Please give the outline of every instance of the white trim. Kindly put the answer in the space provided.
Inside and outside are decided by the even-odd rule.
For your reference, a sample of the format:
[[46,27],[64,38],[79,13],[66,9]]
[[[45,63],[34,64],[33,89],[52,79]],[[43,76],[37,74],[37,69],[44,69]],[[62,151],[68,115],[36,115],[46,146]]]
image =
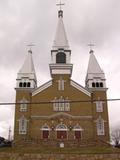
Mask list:
[[70,85],[74,87],[80,91],[84,93],[90,97],[91,97],[91,93],[89,92],[84,88],[72,80],[70,81]]
[[68,131],[70,129],[54,129],[57,131]]
[[50,81],[44,84],[32,92],[32,96],[34,96],[39,93],[46,89],[52,85],[52,80],[50,80]]
[[58,113],[47,116],[46,116],[32,115],[31,118],[36,119],[49,119],[54,118],[60,116],[64,116],[74,119],[91,119],[94,117],[90,116],[74,116],[67,113],[61,112]]
[[71,71],[67,69],[62,70],[64,69],[54,69],[53,71],[52,69],[52,74],[71,74]]
[[85,129],[80,128],[82,129],[73,129],[73,131],[83,131]]
[[78,124],[73,127],[73,131],[83,131],[83,130],[79,124]]
[[57,100],[55,96],[55,99],[51,102],[53,102],[53,111],[59,112],[57,111],[62,112],[69,112],[70,110],[70,100],[66,99],[68,100],[64,99],[62,96],[58,99]]
[[50,131],[51,130],[50,127],[46,124],[44,124],[41,128],[40,130]]
[[[65,124],[58,124],[55,129],[57,131],[68,131],[69,130]],[[64,126],[64,128],[59,128],[60,126]]]
[[19,134],[25,134],[23,135],[27,134],[27,120],[23,115],[19,120]]
[[64,86],[64,84],[65,82],[61,77],[59,81],[58,79],[58,89],[59,91],[63,91],[64,89],[65,84]]
[[107,91],[109,89],[107,88],[101,88],[97,87],[99,88],[89,88],[90,91]]
[[20,112],[27,112],[28,106],[27,102],[28,104],[29,102],[29,101],[23,97],[24,98],[20,100],[20,104],[21,102],[20,107]]
[[52,129],[46,128],[42,128],[39,130],[46,131],[50,131]]
[[70,74],[71,75],[72,74],[72,70],[73,66],[72,64],[49,64],[50,69],[50,73],[53,74]]
[[101,116],[96,120],[97,134],[98,136],[105,135],[105,130],[104,121],[101,117]]
[[96,105],[96,112],[103,112],[103,103],[105,103],[99,100],[93,103],[97,104]]

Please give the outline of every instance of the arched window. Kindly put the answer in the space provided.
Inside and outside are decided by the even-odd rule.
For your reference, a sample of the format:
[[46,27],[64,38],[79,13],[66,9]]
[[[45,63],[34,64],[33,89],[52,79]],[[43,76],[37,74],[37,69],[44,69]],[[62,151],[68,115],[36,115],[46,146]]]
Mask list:
[[58,139],[66,139],[67,137],[67,130],[68,130],[67,126],[63,124],[60,124],[56,126],[57,136]]
[[95,102],[96,104],[96,112],[103,112],[103,102],[101,101],[97,101]]
[[104,120],[100,117],[99,117],[96,122],[98,123],[96,123],[97,127],[97,135],[99,136],[100,135],[104,135],[105,134],[104,127]]
[[59,112],[66,111],[66,112],[70,111],[70,99],[69,101],[67,96],[66,101],[62,96],[58,99],[55,97],[53,101],[52,100],[53,104],[53,111],[61,111]]
[[19,85],[19,87],[22,87],[22,82],[20,82]]
[[56,59],[56,63],[66,63],[66,54],[63,52],[59,52],[58,54],[57,52]]
[[60,111],[64,111],[65,109],[64,108],[65,104],[64,101],[65,101],[63,97],[61,96],[58,101],[59,112]]
[[23,87],[26,87],[27,85],[27,83],[25,81],[23,84]]
[[27,105],[28,101],[24,98],[19,102],[21,103],[20,106],[20,112],[27,112]]
[[92,86],[93,87],[95,87],[95,83],[93,81]]
[[73,129],[74,133],[75,140],[76,139],[81,139],[82,137],[82,132],[83,130],[79,125],[78,123],[77,125],[75,125]]
[[22,116],[19,121],[19,134],[27,134],[27,119],[23,116]]
[[103,87],[103,83],[101,81],[100,86],[101,87]]
[[70,101],[68,100],[68,96],[65,101],[65,111],[70,111]]
[[42,127],[41,131],[42,129],[42,138],[44,139],[48,139],[49,137],[50,127],[46,124],[43,126]]
[[27,84],[27,87],[30,87],[31,85],[31,83],[29,81]]
[[64,124],[59,124],[56,126],[56,130],[67,130],[67,126]]
[[97,81],[96,83],[96,87],[99,87],[99,83]]

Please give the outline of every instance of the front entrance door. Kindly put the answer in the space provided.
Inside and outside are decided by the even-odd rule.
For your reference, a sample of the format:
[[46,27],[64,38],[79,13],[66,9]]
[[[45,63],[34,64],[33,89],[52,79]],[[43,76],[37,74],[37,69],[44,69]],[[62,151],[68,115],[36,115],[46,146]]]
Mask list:
[[58,130],[57,133],[57,139],[67,139],[67,131]]

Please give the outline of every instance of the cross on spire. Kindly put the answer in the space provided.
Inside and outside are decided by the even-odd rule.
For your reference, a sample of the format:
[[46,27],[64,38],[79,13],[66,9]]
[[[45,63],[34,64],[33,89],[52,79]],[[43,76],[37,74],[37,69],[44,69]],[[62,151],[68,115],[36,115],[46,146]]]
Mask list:
[[91,43],[87,45],[91,48],[89,49],[92,50],[92,47],[96,46],[95,45]]
[[33,44],[31,43],[27,45],[29,48],[29,52],[33,53],[32,52],[32,47],[36,45]]
[[63,5],[66,5],[60,1],[62,0],[59,1],[61,2],[55,5],[60,6],[60,10],[61,10]]
[[31,43],[26,46],[30,47],[30,51],[34,45],[35,47],[35,45]]
[[93,51],[93,48],[95,45],[91,43],[87,45],[90,47],[90,53],[94,52]]

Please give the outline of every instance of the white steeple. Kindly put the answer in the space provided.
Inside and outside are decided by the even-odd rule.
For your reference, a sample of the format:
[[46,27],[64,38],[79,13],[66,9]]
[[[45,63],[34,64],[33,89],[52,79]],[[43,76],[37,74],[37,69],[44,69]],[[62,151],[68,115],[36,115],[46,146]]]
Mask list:
[[69,49],[69,46],[66,33],[63,21],[63,12],[61,9],[58,13],[58,16],[59,20],[58,18],[58,23],[55,37],[53,45],[53,49],[57,49],[61,48],[65,49]]
[[63,20],[63,11],[60,9],[58,12],[58,23],[55,37],[53,45],[51,52],[51,57],[52,63],[50,65],[50,70],[51,76],[57,74],[66,74],[71,76],[72,72],[72,67],[73,65],[71,63],[71,49],[70,51],[69,46],[66,34],[64,25]]
[[105,75],[98,62],[97,61],[96,56],[95,58],[94,51],[92,50],[90,50],[90,56],[88,66],[86,78],[86,87],[89,88],[95,88],[99,89],[102,88],[106,88],[105,79]]
[[92,73],[97,74],[103,74],[103,72],[100,66],[97,61],[96,56],[95,58],[94,52],[92,49],[90,52],[90,57],[88,67],[87,74],[92,74],[90,73],[94,74]]
[[32,51],[30,50],[29,50],[26,58],[23,65],[19,71],[17,75],[17,88],[36,88],[37,84],[37,80],[34,66],[32,55]]

